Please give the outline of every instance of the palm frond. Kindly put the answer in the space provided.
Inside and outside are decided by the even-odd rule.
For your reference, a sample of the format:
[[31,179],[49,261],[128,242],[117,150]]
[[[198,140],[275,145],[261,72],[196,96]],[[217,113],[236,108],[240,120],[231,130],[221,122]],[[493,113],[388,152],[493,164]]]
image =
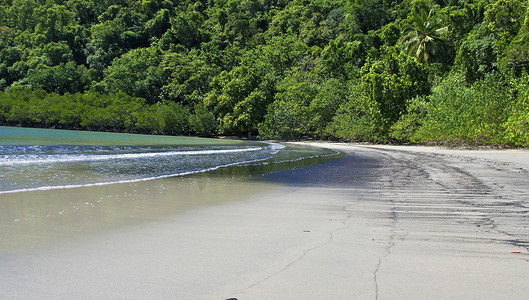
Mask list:
[[432,56],[436,51],[436,46],[437,42],[442,41],[444,35],[448,30],[447,26],[443,26],[441,20],[433,20],[433,10],[430,10],[427,14],[426,10],[419,10],[415,9],[413,14],[411,17],[411,22],[402,29],[403,35],[400,40],[400,43],[404,45],[405,51],[409,56],[413,56],[417,61],[428,62]]

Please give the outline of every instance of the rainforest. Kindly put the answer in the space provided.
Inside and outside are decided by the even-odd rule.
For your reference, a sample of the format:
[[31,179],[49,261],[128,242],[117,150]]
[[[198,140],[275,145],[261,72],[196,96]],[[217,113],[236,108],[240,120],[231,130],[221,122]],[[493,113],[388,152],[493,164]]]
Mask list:
[[406,143],[529,147],[529,5],[527,0],[210,0],[0,0],[0,125],[175,135],[217,136],[222,135],[282,140],[319,139],[380,143]]

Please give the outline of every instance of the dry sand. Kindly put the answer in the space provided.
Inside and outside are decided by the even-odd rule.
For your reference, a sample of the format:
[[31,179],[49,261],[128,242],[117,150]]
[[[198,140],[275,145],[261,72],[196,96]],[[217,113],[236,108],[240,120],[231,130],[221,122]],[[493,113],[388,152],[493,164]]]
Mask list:
[[[381,299],[529,299],[529,151],[471,151],[416,147],[366,146],[324,143],[315,145],[339,149],[347,153],[346,157],[311,167],[273,173],[257,179],[204,178],[180,179],[146,182],[139,185],[118,185],[73,191],[43,192],[37,195],[0,195],[3,209],[10,209],[10,213],[1,213],[3,230],[0,251],[0,299]],[[32,217],[44,208],[48,207],[47,214],[30,227]],[[63,213],[49,201],[53,196],[67,208]],[[27,198],[24,208],[14,205],[16,197]],[[43,199],[45,204],[34,206],[37,198]],[[67,212],[76,217],[62,218]],[[16,216],[23,210],[25,219]],[[36,236],[44,237],[32,243]]]

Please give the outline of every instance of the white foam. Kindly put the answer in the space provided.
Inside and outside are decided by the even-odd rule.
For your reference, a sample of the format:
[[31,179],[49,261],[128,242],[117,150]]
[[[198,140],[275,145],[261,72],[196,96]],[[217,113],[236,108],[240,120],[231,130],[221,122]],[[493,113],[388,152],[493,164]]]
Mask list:
[[0,160],[0,166],[7,166],[29,164],[65,163],[71,162],[94,161],[99,161],[121,159],[136,159],[158,157],[180,156],[197,155],[227,154],[232,153],[239,153],[263,150],[259,147],[251,147],[253,148],[237,149],[211,150],[187,151],[175,151],[161,152],[139,153],[128,153],[120,154],[98,155],[34,155],[20,156],[10,159]]
[[216,166],[199,170],[182,172],[178,173],[158,176],[151,177],[117,181],[109,182],[94,183],[73,185],[52,186],[48,186],[22,189],[6,191],[0,191],[0,194],[7,194],[23,192],[40,191],[54,190],[87,187],[102,186],[114,184],[122,184],[155,180],[173,177],[183,176],[207,172],[216,170],[222,168],[233,166],[253,163],[263,161],[270,159],[270,156],[265,158],[239,162]]

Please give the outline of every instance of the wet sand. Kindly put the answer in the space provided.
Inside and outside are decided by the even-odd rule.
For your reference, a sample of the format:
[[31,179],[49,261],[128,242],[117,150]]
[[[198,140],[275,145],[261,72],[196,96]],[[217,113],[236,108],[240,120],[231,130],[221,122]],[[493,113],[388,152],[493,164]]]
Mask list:
[[[449,150],[426,147],[365,146],[325,143],[316,145],[338,149],[347,153],[345,157],[315,166],[266,174],[258,178],[201,177],[157,180],[134,185],[117,185],[80,189],[1,195],[0,298],[21,299],[360,299],[529,299],[529,151],[479,151]],[[13,204],[16,197],[25,198],[23,206]]]

